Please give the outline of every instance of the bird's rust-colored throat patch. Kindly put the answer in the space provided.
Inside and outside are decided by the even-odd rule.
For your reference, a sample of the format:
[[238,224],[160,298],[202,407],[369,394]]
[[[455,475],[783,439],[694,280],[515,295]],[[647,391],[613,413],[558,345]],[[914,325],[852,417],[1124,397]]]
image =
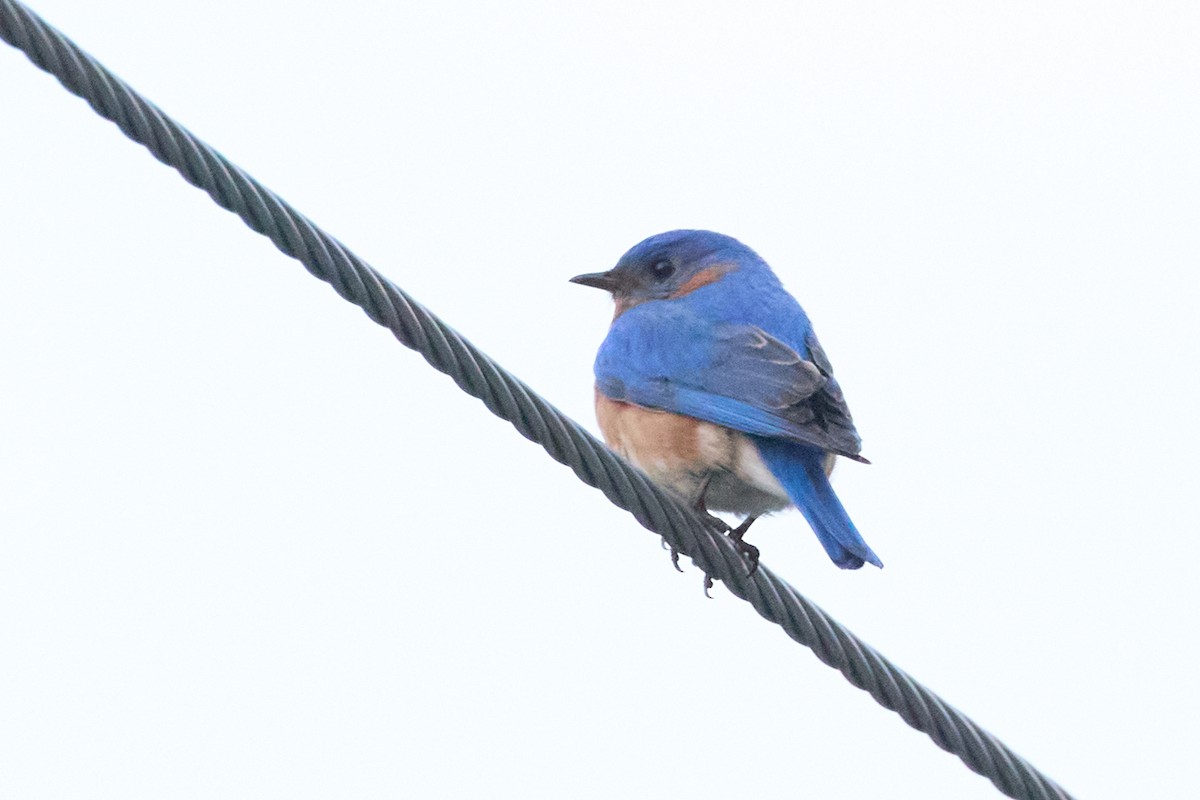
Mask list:
[[711,266],[699,271],[693,275],[674,292],[669,297],[675,299],[685,296],[703,287],[716,282],[728,273],[737,270],[736,264],[724,263]]

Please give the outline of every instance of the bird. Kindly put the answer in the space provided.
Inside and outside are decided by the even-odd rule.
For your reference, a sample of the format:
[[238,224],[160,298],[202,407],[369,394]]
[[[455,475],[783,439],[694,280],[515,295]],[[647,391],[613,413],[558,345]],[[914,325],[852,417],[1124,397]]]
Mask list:
[[[614,318],[595,358],[595,414],[607,446],[671,493],[692,504],[730,538],[755,571],[760,551],[742,538],[756,518],[796,506],[835,565],[844,569],[884,565],[857,530],[828,480],[837,457],[870,464],[861,454],[861,440],[829,361],[801,304],[785,289],[765,259],[735,238],[708,230],[674,230],[648,237],[627,251],[611,270],[574,276],[570,282],[610,292],[615,302]],[[711,514],[714,510],[744,517],[735,529]]]

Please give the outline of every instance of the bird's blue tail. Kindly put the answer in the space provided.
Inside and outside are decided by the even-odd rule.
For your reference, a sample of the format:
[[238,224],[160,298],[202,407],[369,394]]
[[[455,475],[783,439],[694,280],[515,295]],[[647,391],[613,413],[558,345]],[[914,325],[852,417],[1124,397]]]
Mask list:
[[768,468],[784,487],[793,502],[803,514],[834,563],[844,569],[857,569],[867,562],[882,568],[883,564],[863,539],[833,491],[824,469],[824,452],[814,448],[779,439],[754,437],[759,450]]

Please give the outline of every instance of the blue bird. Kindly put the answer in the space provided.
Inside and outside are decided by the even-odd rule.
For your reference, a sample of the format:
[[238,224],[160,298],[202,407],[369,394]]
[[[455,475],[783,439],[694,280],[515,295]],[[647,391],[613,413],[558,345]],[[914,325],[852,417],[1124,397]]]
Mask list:
[[862,538],[827,480],[837,456],[867,463],[841,390],[806,314],[761,257],[733,238],[706,230],[676,230],[650,237],[630,249],[610,271],[575,276],[572,282],[609,291],[615,299],[615,316],[594,362],[596,416],[608,446],[659,484],[697,505],[700,511],[717,510],[746,516],[742,524],[732,530],[720,523],[755,568],[759,550],[741,539],[757,516],[797,506],[836,566],[855,570],[867,562],[882,568],[882,562]]

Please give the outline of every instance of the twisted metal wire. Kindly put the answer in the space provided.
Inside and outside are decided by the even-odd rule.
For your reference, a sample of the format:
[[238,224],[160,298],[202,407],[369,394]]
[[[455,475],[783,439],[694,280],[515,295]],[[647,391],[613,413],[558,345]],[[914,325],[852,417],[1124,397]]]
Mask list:
[[1009,797],[1033,800],[1068,800],[1070,795],[1001,742],[894,665],[764,566],[748,577],[745,564],[726,537],[715,534],[690,510],[615,456],[605,446],[340,243],[142,97],[25,6],[14,0],[0,0],[0,38],[24,52],[35,65],[56,77],[71,92],[86,100],[99,115],[115,123],[123,132],[261,234],[385,328],[499,416],[625,510],[741,598],[857,686],[983,776]]

